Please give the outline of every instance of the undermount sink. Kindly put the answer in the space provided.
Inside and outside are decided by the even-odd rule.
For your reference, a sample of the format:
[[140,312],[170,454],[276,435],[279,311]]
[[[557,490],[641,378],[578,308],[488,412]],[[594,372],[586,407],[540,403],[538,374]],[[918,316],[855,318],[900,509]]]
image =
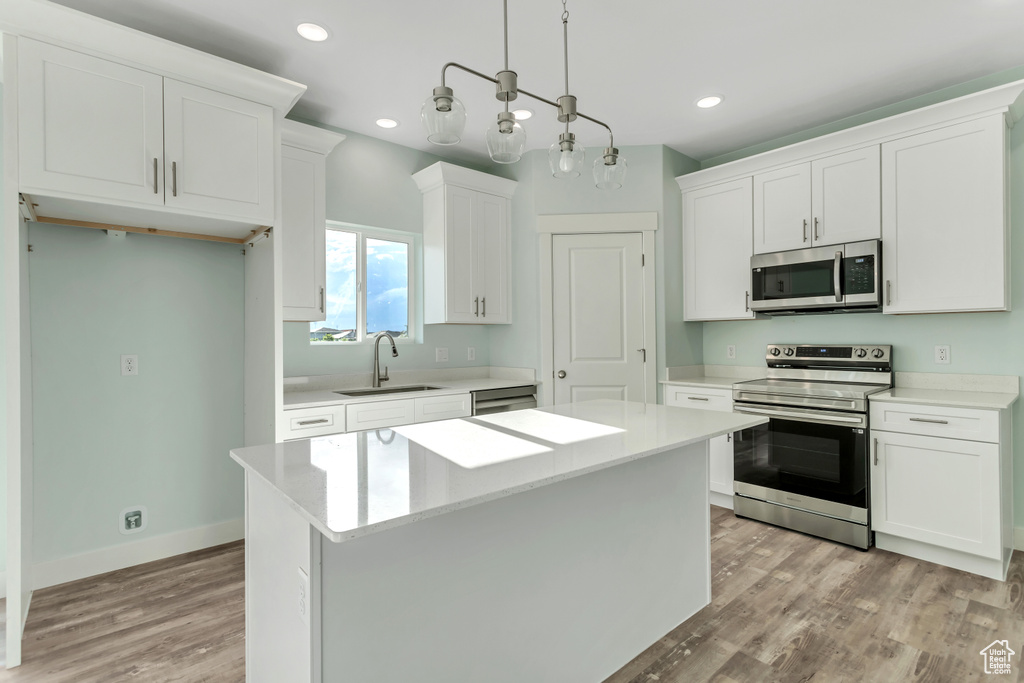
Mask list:
[[371,388],[334,391],[334,393],[344,396],[354,397],[412,392],[431,390],[435,390],[441,388],[436,386],[416,385],[411,385],[407,386],[403,386],[383,388]]

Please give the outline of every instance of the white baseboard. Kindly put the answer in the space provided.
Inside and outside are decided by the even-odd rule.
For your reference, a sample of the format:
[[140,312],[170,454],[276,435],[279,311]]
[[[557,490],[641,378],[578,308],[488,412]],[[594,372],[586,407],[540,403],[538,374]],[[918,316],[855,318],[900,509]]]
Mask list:
[[145,539],[74,556],[36,564],[32,566],[33,588],[39,589],[108,572],[242,539],[244,535],[244,520],[240,519]]

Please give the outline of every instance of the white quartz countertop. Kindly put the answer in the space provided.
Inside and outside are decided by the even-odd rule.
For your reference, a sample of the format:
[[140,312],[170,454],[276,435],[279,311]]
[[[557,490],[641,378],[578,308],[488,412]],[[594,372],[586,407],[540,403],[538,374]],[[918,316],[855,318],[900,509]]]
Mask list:
[[[291,391],[284,394],[284,410],[314,407],[320,407],[353,403],[374,402],[440,395],[448,395],[493,389],[507,388],[538,384],[534,381],[517,379],[478,378],[472,379],[429,381],[415,383],[439,388],[431,390],[362,396],[346,396],[331,390]],[[384,383],[381,388],[394,388],[390,383]],[[343,387],[336,391],[345,391]]]
[[337,435],[231,450],[231,457],[245,468],[249,475],[262,478],[286,498],[293,509],[333,542],[342,542],[642,458],[767,422],[766,417],[608,400],[599,400],[558,406]]
[[886,402],[986,409],[1007,409],[1018,399],[1018,393],[989,392],[942,389],[896,387],[890,390],[870,395],[869,400],[873,402]]
[[660,384],[698,388],[706,388],[727,389],[731,390],[734,384],[747,380],[743,378],[731,377],[702,376],[675,380],[662,380]]

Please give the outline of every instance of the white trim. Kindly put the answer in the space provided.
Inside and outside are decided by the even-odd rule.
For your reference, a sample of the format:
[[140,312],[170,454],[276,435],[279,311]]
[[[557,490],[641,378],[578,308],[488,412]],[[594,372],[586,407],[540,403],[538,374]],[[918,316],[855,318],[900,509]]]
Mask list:
[[234,541],[244,538],[244,520],[240,518],[225,522],[118,545],[78,555],[35,564],[33,568],[35,590],[161,559]]
[[538,405],[554,405],[553,315],[553,265],[552,238],[556,234],[607,233],[641,233],[645,265],[643,274],[644,290],[644,346],[646,350],[645,377],[645,401],[657,404],[657,371],[658,361],[656,265],[655,231],[658,227],[658,214],[654,212],[638,212],[634,213],[538,215],[539,243],[541,369],[539,377]]
[[337,145],[346,139],[345,135],[314,126],[301,123],[292,120],[284,119],[281,126],[281,144],[287,146],[304,150],[325,156],[329,155]]
[[634,213],[573,214],[537,215],[536,232],[543,234],[552,233],[563,234],[586,233],[642,232],[658,230],[658,212],[636,212]]
[[921,132],[1003,112],[1011,126],[1022,114],[1022,95],[1024,91],[1024,79],[979,92],[839,131],[678,177],[676,181],[684,192],[708,185],[713,185],[777,168],[889,141]]
[[416,173],[412,177],[423,194],[446,184],[451,184],[468,189],[511,199],[518,182],[444,162],[436,163]]

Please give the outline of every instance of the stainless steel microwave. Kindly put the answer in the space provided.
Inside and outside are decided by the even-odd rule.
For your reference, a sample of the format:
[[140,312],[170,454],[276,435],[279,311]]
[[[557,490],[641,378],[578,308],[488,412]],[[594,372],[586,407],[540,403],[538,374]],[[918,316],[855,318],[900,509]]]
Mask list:
[[771,315],[829,312],[864,312],[881,310],[881,240],[870,240],[854,243],[755,255],[751,259],[751,310]]

